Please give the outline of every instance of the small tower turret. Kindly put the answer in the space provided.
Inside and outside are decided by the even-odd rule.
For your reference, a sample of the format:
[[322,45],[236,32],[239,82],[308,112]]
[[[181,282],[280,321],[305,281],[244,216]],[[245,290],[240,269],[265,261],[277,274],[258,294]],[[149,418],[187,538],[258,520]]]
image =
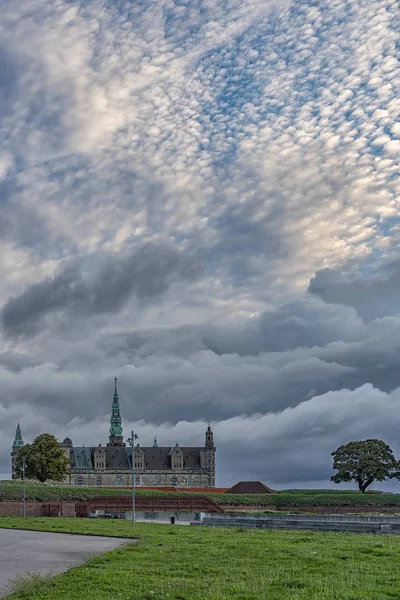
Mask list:
[[206,433],[206,448],[212,449],[213,447],[214,449],[214,435],[210,425],[209,423]]
[[71,456],[71,451],[73,447],[73,443],[71,439],[67,436],[60,445],[60,447],[63,451],[65,455],[69,460]]
[[156,437],[154,438],[153,447],[159,447],[158,442]]

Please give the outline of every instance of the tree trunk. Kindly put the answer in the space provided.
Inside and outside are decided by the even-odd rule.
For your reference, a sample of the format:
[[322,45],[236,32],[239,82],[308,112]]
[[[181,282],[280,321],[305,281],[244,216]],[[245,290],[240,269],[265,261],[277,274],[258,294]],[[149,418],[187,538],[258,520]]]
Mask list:
[[370,478],[365,481],[359,481],[359,488],[361,492],[362,493],[364,494],[368,486],[372,484],[374,480],[373,478]]

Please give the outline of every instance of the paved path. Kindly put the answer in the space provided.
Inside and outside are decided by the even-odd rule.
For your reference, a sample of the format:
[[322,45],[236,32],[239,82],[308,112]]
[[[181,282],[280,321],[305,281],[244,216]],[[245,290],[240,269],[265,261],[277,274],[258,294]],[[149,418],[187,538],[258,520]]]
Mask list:
[[92,554],[109,551],[128,541],[126,539],[107,537],[75,535],[54,533],[0,529],[0,598],[8,594],[7,585],[19,575],[29,572],[58,574],[84,561]]

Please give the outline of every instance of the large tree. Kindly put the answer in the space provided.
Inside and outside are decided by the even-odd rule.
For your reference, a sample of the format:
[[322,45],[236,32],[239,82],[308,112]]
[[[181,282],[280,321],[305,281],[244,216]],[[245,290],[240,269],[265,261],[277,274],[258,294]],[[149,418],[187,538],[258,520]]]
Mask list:
[[333,457],[333,469],[337,470],[337,473],[331,477],[331,481],[338,483],[356,481],[360,490],[363,494],[368,486],[375,481],[382,481],[393,478],[400,478],[400,465],[389,446],[381,440],[375,439],[370,439],[362,441],[354,441],[341,446],[331,454]]
[[19,450],[16,460],[16,473],[17,477],[22,477],[22,465],[23,457],[25,460],[25,477],[29,479],[36,479],[42,482],[47,480],[62,481],[70,471],[70,461],[60,446],[55,436],[45,433],[35,438],[32,444],[26,444]]

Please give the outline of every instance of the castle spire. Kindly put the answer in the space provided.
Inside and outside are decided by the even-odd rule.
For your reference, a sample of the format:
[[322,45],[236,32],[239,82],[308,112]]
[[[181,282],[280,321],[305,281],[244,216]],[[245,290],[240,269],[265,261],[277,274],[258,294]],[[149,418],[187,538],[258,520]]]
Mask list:
[[114,379],[114,390],[112,408],[110,422],[110,431],[109,444],[107,444],[111,446],[120,445],[124,445],[123,442],[122,417],[121,419],[120,409],[119,398],[117,385],[118,381],[116,376]]
[[24,446],[21,429],[20,427],[19,420],[18,420],[15,437],[13,444],[13,448],[18,448]]
[[158,442],[156,437],[154,438],[153,447],[158,447]]

